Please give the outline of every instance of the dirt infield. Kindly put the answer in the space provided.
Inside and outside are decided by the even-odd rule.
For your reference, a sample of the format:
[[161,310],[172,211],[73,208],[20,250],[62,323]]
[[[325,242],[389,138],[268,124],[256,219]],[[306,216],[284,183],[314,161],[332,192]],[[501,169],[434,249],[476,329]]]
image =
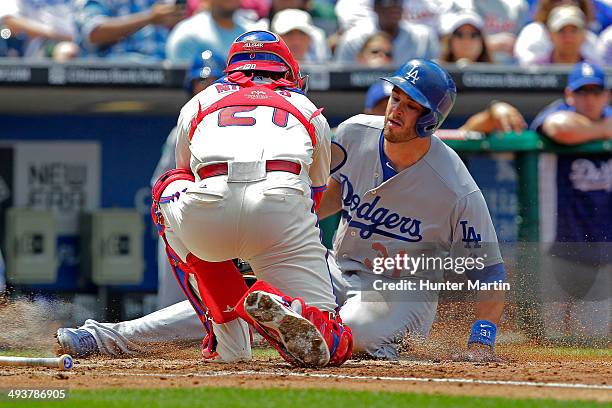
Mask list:
[[589,358],[557,358],[534,353],[531,359],[526,359],[524,346],[519,350],[501,347],[500,354],[514,361],[502,363],[461,363],[445,361],[401,360],[396,362],[365,360],[352,360],[342,367],[317,370],[293,369],[276,357],[258,357],[254,362],[228,365],[202,362],[196,349],[191,349],[172,353],[164,357],[111,359],[99,357],[87,359],[77,359],[74,370],[66,372],[42,368],[0,367],[0,382],[3,388],[54,388],[77,389],[111,388],[196,387],[207,386],[261,388],[279,387],[304,388],[334,388],[379,391],[402,391],[437,394],[529,398],[577,399],[603,401],[612,401],[612,362],[609,356]]
[[[54,369],[0,366],[0,388],[38,389],[47,388],[76,389],[185,387],[304,388],[331,388],[376,391],[399,391],[434,394],[589,400],[612,401],[612,349],[585,349],[566,347],[545,347],[533,344],[511,327],[503,327],[496,351],[506,362],[496,363],[462,363],[448,361],[448,357],[455,351],[465,348],[465,336],[471,318],[463,311],[470,309],[461,305],[455,311],[441,306],[438,313],[443,316],[435,324],[430,338],[425,341],[407,341],[401,361],[351,360],[341,367],[316,370],[290,368],[273,350],[257,350],[253,362],[228,365],[201,361],[197,345],[178,350],[153,347],[157,354],[147,357],[114,359],[102,357],[76,359],[74,370],[62,372]],[[0,336],[0,350],[36,350],[36,354],[53,354],[56,323],[45,318],[46,314],[56,310],[58,305],[37,306],[26,302],[17,302],[0,306],[0,326],[4,328]]]

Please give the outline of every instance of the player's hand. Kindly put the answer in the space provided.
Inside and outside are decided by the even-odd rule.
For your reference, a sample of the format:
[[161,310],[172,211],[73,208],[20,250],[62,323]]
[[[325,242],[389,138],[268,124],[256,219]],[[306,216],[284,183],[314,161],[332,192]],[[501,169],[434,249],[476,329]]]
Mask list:
[[158,3],[160,2],[154,4],[151,8],[150,12],[151,24],[169,27],[169,28],[175,25],[185,17],[185,8],[174,4]]
[[490,347],[485,345],[476,343],[471,343],[467,349],[457,353],[453,354],[452,359],[453,361],[464,362],[503,362],[503,360],[499,357],[492,351]]
[[504,102],[495,102],[490,106],[489,111],[492,120],[494,121],[495,129],[501,132],[513,132],[520,133],[527,128],[527,124],[521,113],[513,106]]

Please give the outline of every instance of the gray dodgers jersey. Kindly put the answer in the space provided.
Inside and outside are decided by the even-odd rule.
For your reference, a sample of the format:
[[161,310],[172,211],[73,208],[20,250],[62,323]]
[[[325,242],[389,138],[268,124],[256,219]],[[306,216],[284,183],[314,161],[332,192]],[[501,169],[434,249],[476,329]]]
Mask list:
[[[362,271],[372,273],[373,258],[402,256],[417,257],[424,255],[430,257],[484,257],[483,266],[491,266],[502,262],[495,231],[483,195],[458,155],[438,138],[432,135],[430,149],[423,158],[413,165],[385,181],[381,161],[383,116],[361,115],[353,117],[342,123],[337,130],[335,141],[346,153],[346,162],[331,175],[342,185],[342,217],[334,241],[334,251],[341,271]],[[416,271],[415,276],[439,280],[443,271],[421,270]],[[410,277],[410,272],[401,268],[394,270],[386,270],[383,274],[390,277]]]

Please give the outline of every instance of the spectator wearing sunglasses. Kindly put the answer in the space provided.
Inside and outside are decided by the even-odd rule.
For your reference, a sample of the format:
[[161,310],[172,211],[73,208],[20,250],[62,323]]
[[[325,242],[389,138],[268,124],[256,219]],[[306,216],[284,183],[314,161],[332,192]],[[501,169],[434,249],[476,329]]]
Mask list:
[[[609,342],[612,322],[612,170],[612,153],[544,155],[540,157],[539,173],[540,181],[540,239],[548,256],[543,257],[540,262],[543,296],[543,311],[545,334],[549,340],[577,340],[583,342],[596,341]],[[610,105],[610,91],[604,71],[597,65],[583,62],[575,65],[569,75],[563,100],[557,101],[543,110],[533,121],[531,128],[558,143],[566,145],[576,145],[593,141],[612,139],[612,109]]]
[[379,31],[368,38],[359,52],[356,59],[359,65],[371,68],[376,68],[388,66],[393,63],[393,45],[391,36],[385,32]]
[[489,50],[495,61],[499,63],[511,63],[514,61],[513,54],[513,50],[517,36],[528,14],[528,3],[524,0],[454,0],[454,8],[471,10],[482,18],[484,25],[482,31],[486,33]]
[[365,21],[354,26],[345,32],[339,40],[336,49],[335,59],[339,62],[347,64],[355,63],[359,51],[367,40],[376,32],[383,31],[390,35],[393,45],[393,64],[398,66],[413,58],[433,59],[438,55],[439,45],[436,33],[428,26],[402,20],[403,6],[403,0],[374,0],[374,10],[376,17],[373,22]]
[[466,64],[478,62],[489,63],[493,61],[485,40],[483,30],[484,23],[481,17],[477,14],[473,12],[465,10],[457,13],[448,13],[442,16],[439,23],[440,43],[441,50],[439,60],[443,63],[451,63]]
[[[572,5],[577,7],[582,11],[587,28],[591,27],[595,18],[595,12],[591,0],[538,0],[534,16],[534,21],[524,26],[520,32],[515,43],[514,54],[516,59],[521,66],[526,67],[532,66],[539,61],[544,60],[550,55],[553,49],[550,27],[548,23],[552,17],[552,11],[561,6],[565,6]],[[585,28],[583,31],[585,38],[581,46],[580,52],[588,61],[595,53],[597,38],[595,33]]]
[[544,53],[538,56],[533,62],[538,65],[557,64],[574,64],[582,61],[586,61],[598,64],[600,62],[593,45],[588,52],[584,52],[583,47],[586,43],[587,29],[587,20],[585,15],[581,9],[573,5],[563,5],[554,8],[551,12],[547,20],[547,26],[552,44],[552,50],[548,53]]

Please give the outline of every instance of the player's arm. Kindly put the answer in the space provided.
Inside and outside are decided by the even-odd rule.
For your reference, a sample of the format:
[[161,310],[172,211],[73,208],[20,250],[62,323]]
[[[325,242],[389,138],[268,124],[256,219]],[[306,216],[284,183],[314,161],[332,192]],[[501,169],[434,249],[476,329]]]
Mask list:
[[[505,292],[500,290],[501,291],[479,291],[477,295],[476,312],[476,320],[484,320],[492,322],[498,325],[500,321],[504,308]],[[503,264],[498,264],[502,267],[503,267]]]
[[313,161],[309,170],[309,175],[311,182],[312,197],[315,205],[315,210],[319,215],[319,207],[323,196],[327,188],[327,181],[330,171],[331,149],[331,130],[325,118],[321,114],[313,119],[313,123],[315,124],[316,144],[313,155]]
[[[454,257],[471,258],[476,261],[476,267],[465,272],[471,282],[481,284],[498,284],[498,287],[505,282],[505,270],[493,224],[484,197],[480,191],[475,191],[460,199],[455,208],[453,214],[453,242],[451,252]],[[495,360],[494,347],[497,329],[504,307],[505,294],[503,290],[498,290],[492,285],[492,290],[478,290],[476,295],[475,310],[476,319],[471,328],[468,338],[468,349],[456,356],[457,360],[484,361]]]
[[600,121],[592,121],[585,116],[575,112],[567,111],[559,111],[551,114],[544,120],[541,129],[544,134],[559,143],[569,145],[574,145],[592,141],[612,138],[612,118],[608,118]]
[[341,200],[341,184],[330,176],[327,182],[327,189],[323,195],[319,208],[318,213],[319,219],[323,219],[328,217],[336,213],[341,210],[342,205]]
[[339,179],[339,170],[344,166],[347,161],[347,153],[344,144],[348,126],[346,121],[339,125],[334,134],[335,138],[331,144],[330,169],[330,174],[327,183],[327,189],[323,197],[318,214],[320,219],[324,219],[337,213],[342,209],[342,185]]
[[513,106],[504,102],[497,101],[492,103],[488,108],[469,117],[465,124],[460,128],[461,130],[482,132],[487,134],[496,131],[505,132],[509,132],[513,131],[519,133],[526,129],[527,125],[521,113]]
[[[505,293],[503,290],[479,290],[476,295],[475,310],[476,319],[471,328],[468,339],[468,352],[465,356],[464,360],[477,361],[495,359],[494,354],[494,348],[497,329],[504,309]],[[504,263],[501,263],[484,269],[485,278],[480,280],[481,283],[488,283],[496,281],[505,281]],[[498,272],[492,272],[496,268],[501,268],[502,270]],[[475,355],[469,352],[476,351]],[[488,279],[485,275],[489,275]]]
[[[476,296],[475,313],[476,319],[471,328],[468,340],[468,351],[463,356],[461,360],[476,361],[482,361],[495,360],[496,358],[493,352],[497,329],[504,309],[505,295],[505,291],[501,290],[479,290]],[[505,271],[503,262],[498,264],[487,267],[482,270],[479,277],[480,282],[505,282]],[[473,275],[470,279],[474,279]]]

